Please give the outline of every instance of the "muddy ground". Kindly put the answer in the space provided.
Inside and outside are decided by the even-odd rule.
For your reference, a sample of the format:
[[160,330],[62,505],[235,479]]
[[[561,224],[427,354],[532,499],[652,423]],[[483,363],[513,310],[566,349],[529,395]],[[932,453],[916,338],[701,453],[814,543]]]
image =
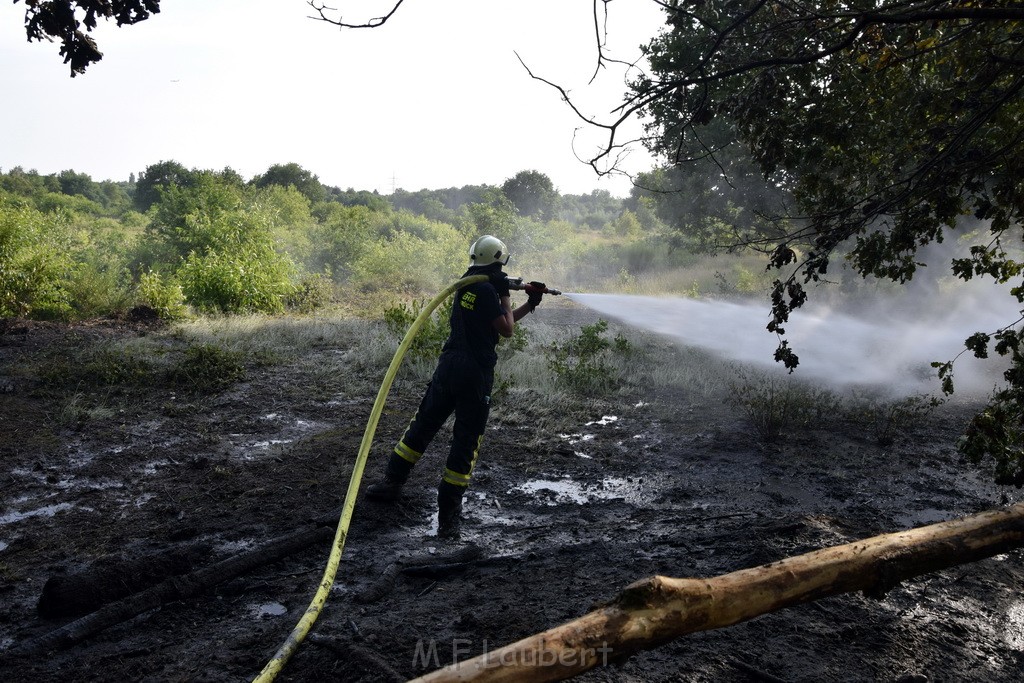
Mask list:
[[[281,681],[373,681],[406,679],[580,616],[637,579],[656,574],[683,577],[712,576],[883,533],[962,516],[1023,499],[1020,490],[1000,488],[959,462],[952,445],[973,406],[949,403],[884,446],[854,427],[798,432],[767,446],[735,407],[722,401],[700,401],[681,388],[593,403],[589,411],[535,414],[525,405],[509,420],[493,420],[467,502],[463,542],[478,546],[480,558],[448,572],[388,573],[401,558],[446,557],[454,548],[435,537],[434,488],[442,463],[443,440],[424,457],[398,507],[359,501],[334,590],[312,634],[277,679]],[[74,618],[58,614],[77,600],[66,597],[39,610],[45,582],[69,581],[89,569],[111,584],[77,590],[82,603],[103,602],[120,585],[139,590],[171,574],[199,569],[336,516],[374,397],[343,391],[346,377],[311,380],[292,365],[271,363],[248,369],[244,381],[201,395],[152,381],[131,388],[76,386],[74,395],[84,406],[101,394],[104,408],[68,419],[69,397],[49,390],[32,363],[54,362],[74,349],[125,335],[165,335],[147,322],[110,322],[74,327],[7,321],[0,335],[0,676],[9,681],[241,681],[255,677],[306,609],[323,572],[330,542],[326,540],[184,599],[148,611],[64,649],[26,655],[19,650]],[[1024,553],[1018,551],[903,582],[880,600],[853,593],[782,611],[731,627],[690,636],[581,677],[591,681],[1019,681],[1024,670]],[[408,422],[422,386],[399,382],[384,414],[366,479],[375,479],[386,452]],[[343,353],[327,339],[319,353]]]

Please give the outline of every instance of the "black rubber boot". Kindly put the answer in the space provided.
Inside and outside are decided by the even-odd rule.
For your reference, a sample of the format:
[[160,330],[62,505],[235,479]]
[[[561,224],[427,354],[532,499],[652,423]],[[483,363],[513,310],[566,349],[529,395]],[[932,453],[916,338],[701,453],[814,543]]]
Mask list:
[[370,485],[366,489],[365,495],[367,499],[382,502],[395,502],[400,496],[401,490],[407,479],[412,468],[412,464],[407,461],[396,453],[392,453],[386,466],[384,480]]
[[462,498],[466,488],[442,481],[438,488],[438,536],[443,539],[450,540],[458,540],[461,533],[462,509]]

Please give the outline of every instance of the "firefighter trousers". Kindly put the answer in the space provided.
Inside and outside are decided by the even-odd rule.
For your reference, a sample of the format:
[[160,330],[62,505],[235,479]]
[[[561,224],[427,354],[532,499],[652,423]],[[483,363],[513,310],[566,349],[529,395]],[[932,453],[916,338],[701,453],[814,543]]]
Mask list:
[[451,443],[442,480],[444,490],[455,486],[462,492],[468,486],[478,455],[489,413],[491,391],[493,384],[493,369],[482,368],[471,358],[461,353],[445,352],[441,358],[414,417],[394,452],[411,466],[417,462],[445,422],[454,413],[455,417]]

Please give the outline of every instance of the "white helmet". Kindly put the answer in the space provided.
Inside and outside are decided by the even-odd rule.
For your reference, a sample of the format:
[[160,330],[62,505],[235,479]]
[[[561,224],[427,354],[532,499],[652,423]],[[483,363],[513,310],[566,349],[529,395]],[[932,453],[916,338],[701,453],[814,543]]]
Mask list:
[[490,235],[484,235],[474,242],[470,248],[469,257],[470,255],[471,266],[486,266],[497,262],[503,265],[508,263],[510,256],[506,246],[502,241],[495,237]]

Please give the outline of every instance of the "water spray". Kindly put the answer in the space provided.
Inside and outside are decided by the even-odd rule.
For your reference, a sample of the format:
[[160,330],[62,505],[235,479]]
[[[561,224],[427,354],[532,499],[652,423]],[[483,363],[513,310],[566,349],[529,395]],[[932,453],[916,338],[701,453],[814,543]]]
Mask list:
[[[930,300],[911,297],[906,300],[880,298],[877,305],[855,317],[826,307],[808,306],[794,313],[786,327],[787,336],[801,356],[796,377],[813,379],[837,388],[872,386],[903,394],[938,389],[938,382],[930,362],[952,359],[963,349],[963,340],[974,332],[1000,329],[1020,315],[1016,299],[1005,295],[1003,287],[978,283],[974,286],[963,285]],[[570,293],[566,296],[604,317],[681,342],[685,346],[701,348],[729,361],[756,366],[767,372],[786,373],[773,359],[778,339],[766,331],[767,307],[765,303],[616,294]],[[966,355],[957,361],[957,393],[990,392],[1005,368],[1005,358],[982,361]],[[942,304],[929,310],[926,304]]]

